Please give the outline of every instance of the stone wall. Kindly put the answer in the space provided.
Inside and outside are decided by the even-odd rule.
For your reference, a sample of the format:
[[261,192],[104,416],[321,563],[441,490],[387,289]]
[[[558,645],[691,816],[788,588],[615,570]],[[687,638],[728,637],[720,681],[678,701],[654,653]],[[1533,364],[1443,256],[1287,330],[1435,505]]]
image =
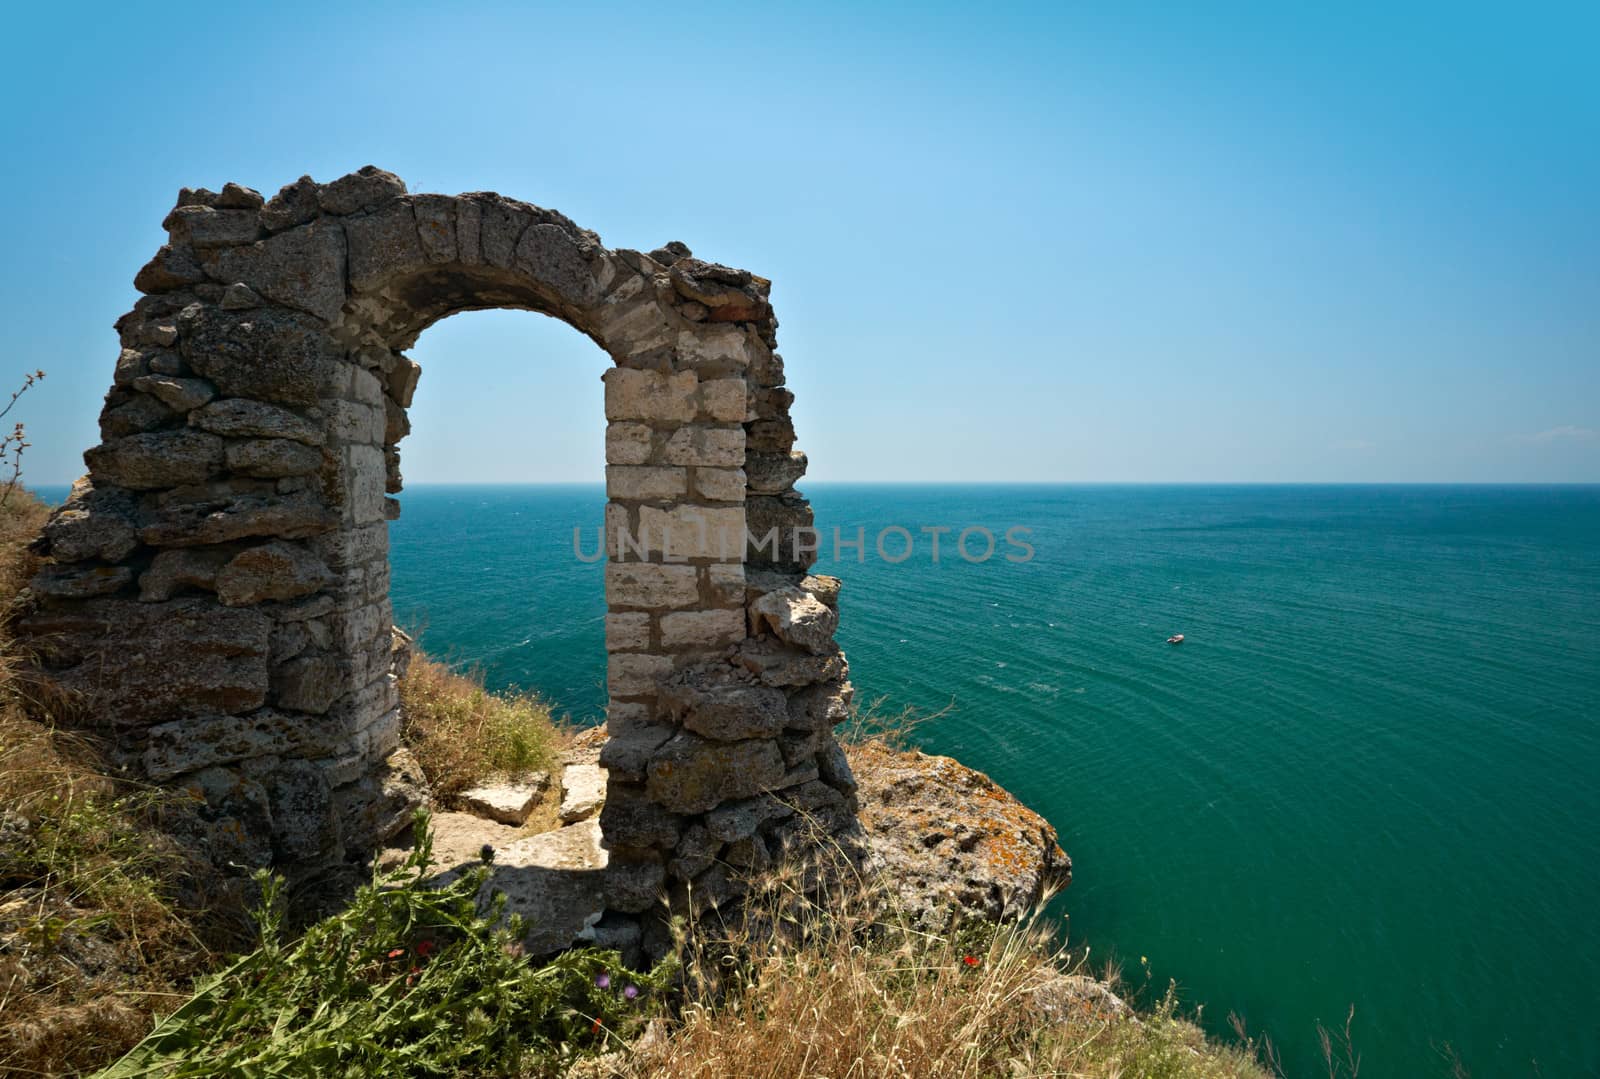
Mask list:
[[33,584],[38,606],[23,625],[55,679],[77,699],[79,722],[104,732],[130,772],[197,793],[215,856],[302,873],[363,856],[405,824],[419,790],[404,760],[391,647],[387,523],[399,515],[400,449],[420,368],[403,353],[431,323],[463,309],[520,308],[560,318],[590,337],[615,361],[605,379],[607,490],[608,795],[602,824],[611,859],[607,901],[616,912],[647,912],[666,894],[686,903],[726,897],[739,870],[763,865],[798,834],[802,817],[832,833],[854,828],[855,786],[832,732],[850,702],[847,663],[836,645],[838,581],[805,575],[812,558],[791,530],[811,525],[810,507],[792,487],[801,474],[766,279],[694,258],[685,246],[614,251],[558,213],[490,193],[412,196],[395,175],[370,167],[323,185],[303,176],[268,201],[246,187],[184,191],[164,223],[171,239],[134,279],[143,296],[117,324],[121,347],[86,474],[47,525],[42,545],[52,561]]

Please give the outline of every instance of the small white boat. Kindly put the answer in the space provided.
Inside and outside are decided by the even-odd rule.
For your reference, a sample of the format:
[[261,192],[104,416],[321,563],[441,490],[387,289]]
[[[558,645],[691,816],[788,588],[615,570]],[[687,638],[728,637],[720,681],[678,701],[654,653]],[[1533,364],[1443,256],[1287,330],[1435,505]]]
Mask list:
[[1167,639],[1167,643],[1173,645],[1178,645],[1183,643],[1184,639],[1184,635],[1180,633],[1170,637]]

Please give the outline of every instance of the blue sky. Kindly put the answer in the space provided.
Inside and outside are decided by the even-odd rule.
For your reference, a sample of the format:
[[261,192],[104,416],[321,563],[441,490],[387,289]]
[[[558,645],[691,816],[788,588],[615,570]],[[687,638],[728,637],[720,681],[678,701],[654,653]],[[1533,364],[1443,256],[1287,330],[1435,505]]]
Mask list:
[[[1600,83],[1592,65],[1600,18],[1594,5],[1205,5],[1183,12],[1142,5],[458,5],[209,5],[17,7],[0,46],[8,257],[0,265],[10,379],[37,365],[50,374],[18,410],[32,433],[28,478],[62,483],[78,475],[118,348],[110,325],[136,298],[130,279],[165,237],[158,226],[180,187],[242,182],[269,194],[305,172],[325,181],[369,162],[400,173],[416,191],[496,190],[561,210],[617,248],[684,240],[700,255],[772,277],[801,440],[817,480],[1214,481],[1600,481]],[[427,331],[412,354],[425,366],[404,458],[408,481],[600,479],[602,354],[572,330],[528,312],[459,315]]]

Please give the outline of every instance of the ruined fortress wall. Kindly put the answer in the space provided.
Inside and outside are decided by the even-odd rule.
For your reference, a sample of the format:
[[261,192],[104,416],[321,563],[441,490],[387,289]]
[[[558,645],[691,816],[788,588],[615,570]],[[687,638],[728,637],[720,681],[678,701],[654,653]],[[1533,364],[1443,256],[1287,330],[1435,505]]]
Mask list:
[[32,586],[38,605],[23,627],[55,679],[76,699],[79,722],[104,733],[131,773],[195,792],[215,858],[300,872],[362,857],[406,825],[419,792],[397,755],[401,721],[392,657],[387,524],[399,514],[400,443],[420,371],[403,353],[431,323],[465,309],[518,308],[562,319],[595,341],[615,362],[605,375],[609,740],[601,760],[610,773],[602,826],[610,853],[607,904],[622,913],[652,910],[662,894],[718,899],[739,869],[759,867],[797,837],[801,817],[837,833],[854,828],[855,786],[832,732],[849,706],[848,667],[836,644],[838,581],[805,575],[811,559],[790,540],[812,515],[793,485],[802,475],[765,279],[696,259],[679,243],[648,253],[611,249],[560,214],[492,193],[412,196],[396,176],[371,167],[323,185],[304,177],[269,199],[231,183],[218,193],[185,189],[165,223],[171,239],[134,279],[143,296],[117,324],[121,347],[86,474],[44,530],[49,564]]

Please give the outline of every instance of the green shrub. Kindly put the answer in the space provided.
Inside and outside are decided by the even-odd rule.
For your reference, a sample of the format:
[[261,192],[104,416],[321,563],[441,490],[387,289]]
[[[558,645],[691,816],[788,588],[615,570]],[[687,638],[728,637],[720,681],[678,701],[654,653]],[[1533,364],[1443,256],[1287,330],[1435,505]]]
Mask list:
[[515,917],[501,924],[503,901],[481,910],[477,897],[488,870],[481,866],[442,887],[430,886],[431,841],[425,813],[418,816],[418,844],[402,867],[376,875],[344,912],[316,924],[295,942],[284,943],[278,906],[280,882],[263,873],[259,947],[204,982],[191,999],[161,1023],[127,1055],[100,1074],[101,1078],[224,1076],[408,1076],[558,1074],[577,1057],[624,1045],[657,1004],[669,970],[643,975],[622,969],[616,952],[571,951],[538,968],[521,956],[522,929]]

